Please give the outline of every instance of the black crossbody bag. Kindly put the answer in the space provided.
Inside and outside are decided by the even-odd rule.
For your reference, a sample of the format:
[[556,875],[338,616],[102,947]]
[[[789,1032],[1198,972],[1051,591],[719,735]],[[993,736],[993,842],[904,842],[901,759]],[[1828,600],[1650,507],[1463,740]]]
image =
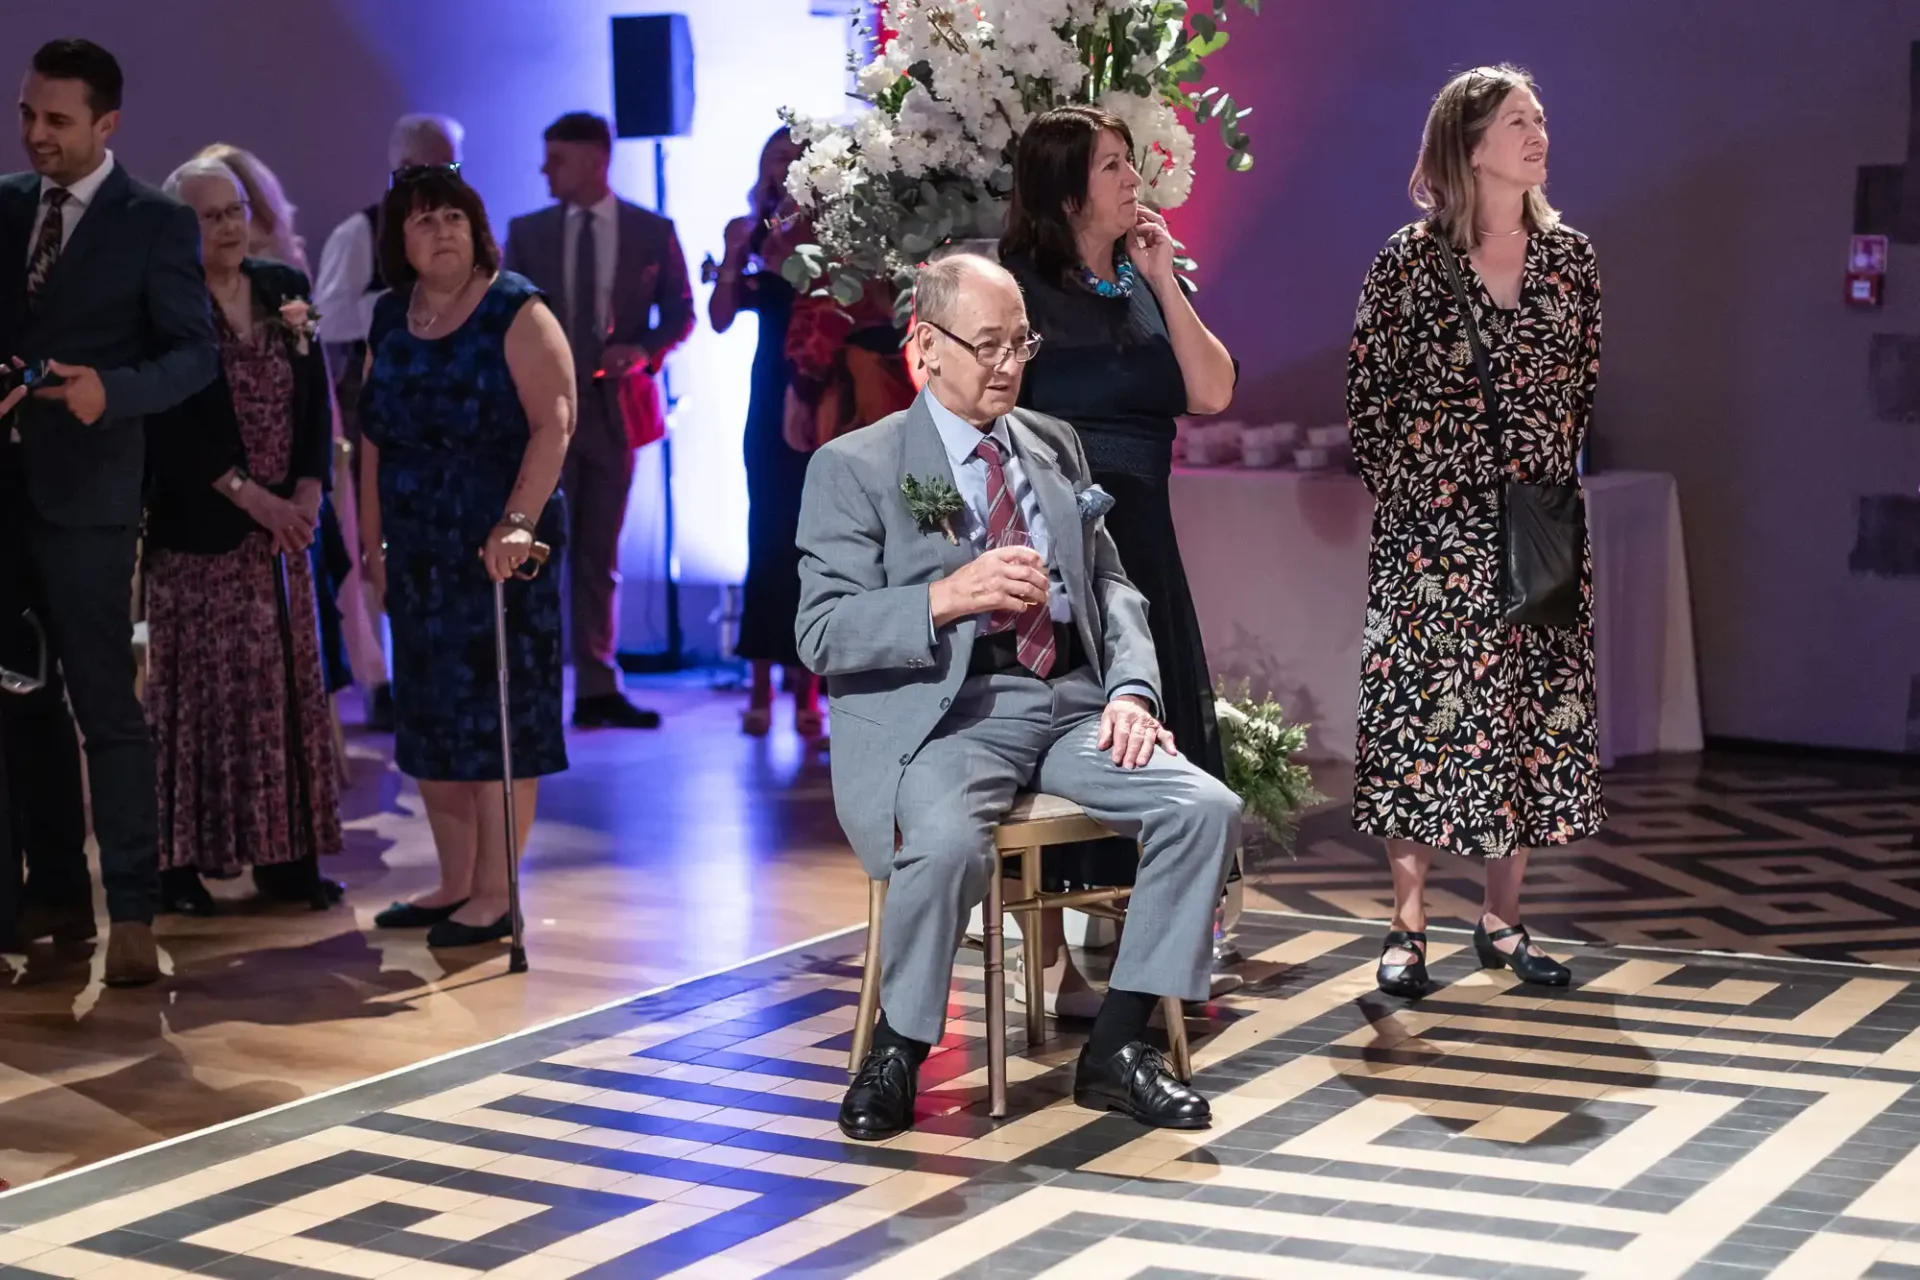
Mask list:
[[[1503,478],[1499,484],[1500,593],[1506,622],[1516,626],[1569,628],[1577,625],[1580,596],[1581,547],[1585,529],[1584,495],[1579,485],[1533,484]],[[1444,230],[1436,225],[1430,230],[1441,253],[1463,322],[1483,393],[1497,463],[1504,470],[1505,419],[1487,357],[1455,256]]]

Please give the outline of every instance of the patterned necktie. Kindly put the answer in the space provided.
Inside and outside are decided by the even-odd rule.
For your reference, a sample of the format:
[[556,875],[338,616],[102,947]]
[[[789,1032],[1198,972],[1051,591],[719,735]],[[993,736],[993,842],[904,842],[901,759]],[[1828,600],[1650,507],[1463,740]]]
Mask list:
[[594,215],[588,210],[580,208],[577,212],[577,227],[571,295],[568,301],[572,345],[578,368],[585,377],[599,367],[605,337],[599,330],[597,313],[598,273]]
[[54,187],[48,190],[43,198],[46,208],[33,249],[28,268],[27,289],[29,305],[36,301],[41,288],[61,253],[65,237],[65,222],[64,207],[72,194],[64,188]]
[[[994,634],[1017,628],[1017,656],[1022,665],[1042,679],[1046,679],[1055,665],[1056,655],[1054,631],[1048,600],[1022,611],[1004,611],[991,614],[982,634]],[[1002,454],[998,444],[990,434],[982,439],[974,452],[987,466],[988,533],[989,545],[1000,545],[1003,535],[1028,533],[1015,499],[1006,481]]]

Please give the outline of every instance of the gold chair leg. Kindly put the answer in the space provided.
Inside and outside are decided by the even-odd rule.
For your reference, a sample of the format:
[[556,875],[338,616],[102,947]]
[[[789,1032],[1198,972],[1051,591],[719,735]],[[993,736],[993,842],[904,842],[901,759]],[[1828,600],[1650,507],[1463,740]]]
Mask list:
[[1007,1111],[1007,1065],[1003,919],[1004,899],[1001,876],[997,865],[989,877],[988,897],[983,920],[986,981],[985,985],[990,1115],[993,1119],[1004,1117]]
[[[1028,1054],[1034,1053],[1047,1038],[1044,992],[1045,961],[1042,947],[1043,919],[1041,910],[1023,912],[1021,919],[1026,1003],[1025,1014],[1026,1045]],[[1041,884],[1041,867],[1043,851],[1040,847],[1019,850],[1022,899],[1031,901],[1039,895]]]
[[876,1019],[880,986],[880,934],[889,881],[872,880],[869,887],[869,914],[864,953],[861,985],[848,1067],[849,1077],[856,1074],[871,1045]]
[[1185,1022],[1183,1001],[1176,997],[1163,997],[1162,1007],[1174,1072],[1181,1081],[1190,1083],[1192,1075],[1191,1057]]

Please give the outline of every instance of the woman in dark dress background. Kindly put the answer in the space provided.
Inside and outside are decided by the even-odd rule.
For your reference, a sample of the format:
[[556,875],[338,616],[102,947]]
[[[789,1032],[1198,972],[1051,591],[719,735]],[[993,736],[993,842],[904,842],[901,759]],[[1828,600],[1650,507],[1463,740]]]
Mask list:
[[752,691],[742,729],[753,737],[767,734],[772,720],[772,667],[779,665],[794,696],[795,729],[809,738],[820,733],[819,680],[801,664],[794,640],[799,591],[797,528],[809,453],[790,444],[783,432],[784,408],[791,379],[785,351],[796,292],[779,274],[780,261],[797,240],[768,224],[783,209],[785,174],[800,150],[783,127],[763,147],[750,215],[735,219],[726,228],[725,251],[708,308],[713,330],[725,333],[741,310],[758,313],[759,328],[743,442],[749,500],[748,561],[736,655],[752,663]]
[[[1023,286],[1031,329],[1045,340],[1026,369],[1020,404],[1072,423],[1080,435],[1096,482],[1116,500],[1106,522],[1129,577],[1144,595],[1161,674],[1161,720],[1173,734],[1177,748],[1210,774],[1224,780],[1225,770],[1213,708],[1214,691],[1175,534],[1168,490],[1176,416],[1222,413],[1231,403],[1237,371],[1227,348],[1200,322],[1174,272],[1174,247],[1164,217],[1143,204],[1131,133],[1119,118],[1089,106],[1052,109],[1035,120],[1020,139],[1008,227],[1000,246],[1002,261]],[[1049,864],[1049,877],[1096,886],[1133,883],[1138,854],[1129,840],[1066,847]],[[1075,1012],[1070,993],[1083,985],[1069,957],[1059,999],[1062,1013]]]

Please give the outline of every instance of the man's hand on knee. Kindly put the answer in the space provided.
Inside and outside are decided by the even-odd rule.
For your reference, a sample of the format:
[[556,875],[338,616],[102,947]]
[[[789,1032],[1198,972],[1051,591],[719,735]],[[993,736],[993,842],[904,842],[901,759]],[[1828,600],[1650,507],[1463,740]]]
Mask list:
[[1108,703],[1102,715],[1099,737],[1096,744],[1098,750],[1109,752],[1114,763],[1124,769],[1138,769],[1149,763],[1157,747],[1170,755],[1178,756],[1173,735],[1152,714],[1144,699],[1124,694]]

